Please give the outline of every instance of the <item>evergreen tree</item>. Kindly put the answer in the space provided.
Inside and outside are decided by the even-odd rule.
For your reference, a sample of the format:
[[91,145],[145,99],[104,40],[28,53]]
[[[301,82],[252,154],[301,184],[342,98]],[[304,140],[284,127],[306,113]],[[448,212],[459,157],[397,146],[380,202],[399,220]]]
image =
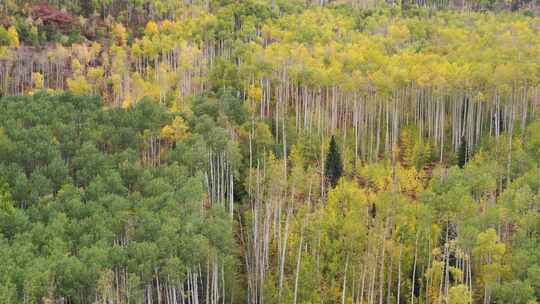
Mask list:
[[462,137],[460,146],[458,152],[458,166],[461,168],[463,168],[465,164],[466,164],[468,159],[467,154],[467,143],[465,138],[463,137]]
[[329,182],[332,187],[335,187],[338,181],[342,174],[343,170],[343,166],[341,156],[334,136],[332,136],[328,153],[326,157],[325,168],[325,175],[327,182]]

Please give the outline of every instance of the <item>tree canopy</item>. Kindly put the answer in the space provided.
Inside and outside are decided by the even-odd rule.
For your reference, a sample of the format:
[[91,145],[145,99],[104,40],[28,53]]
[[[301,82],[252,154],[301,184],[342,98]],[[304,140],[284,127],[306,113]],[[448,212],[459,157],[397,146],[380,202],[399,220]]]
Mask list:
[[536,1],[417,0],[409,1],[346,0],[203,1],[149,0],[39,1],[4,0],[0,2],[0,303],[272,304],[493,303],[531,304],[540,301],[540,85],[540,23]]

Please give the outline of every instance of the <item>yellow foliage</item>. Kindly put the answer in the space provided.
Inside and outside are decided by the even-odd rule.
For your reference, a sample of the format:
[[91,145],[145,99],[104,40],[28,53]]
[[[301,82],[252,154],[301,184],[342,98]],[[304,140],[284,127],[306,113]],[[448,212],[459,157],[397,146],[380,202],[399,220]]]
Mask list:
[[410,39],[410,34],[409,30],[407,26],[402,24],[391,24],[388,30],[388,34],[389,38],[393,40],[395,42],[401,43],[405,42]]
[[149,21],[146,26],[144,31],[145,35],[151,36],[156,35],[160,32],[159,31],[157,24],[153,21]]
[[17,48],[20,46],[19,37],[15,27],[12,26],[8,28],[8,36],[10,40],[10,46],[16,48]]
[[44,88],[44,79],[43,75],[39,72],[33,72],[32,75],[33,88],[37,90],[40,90]]
[[122,79],[120,75],[116,74],[112,74],[110,78],[110,83],[112,84],[113,90],[114,91],[118,93],[120,92],[122,83]]
[[470,301],[471,297],[470,292],[466,286],[461,284],[460,285],[451,287],[449,291],[448,298],[448,300],[449,304],[468,304],[472,303]]
[[88,78],[94,82],[102,81],[104,76],[104,71],[102,67],[93,67],[88,69]]
[[132,106],[132,103],[131,99],[127,98],[125,98],[122,102],[122,108],[126,109]]
[[93,42],[90,48],[90,54],[92,58],[97,58],[100,52],[101,52],[102,46],[97,42]]
[[166,20],[162,22],[161,27],[163,31],[173,31],[175,27],[175,23],[169,20]]
[[248,91],[248,95],[251,101],[260,102],[262,98],[262,90],[260,87],[256,86],[251,86]]
[[87,80],[86,80],[84,76],[79,75],[67,80],[68,87],[70,91],[77,95],[87,95],[91,93],[91,87]]
[[399,187],[401,191],[410,194],[414,194],[422,192],[422,185],[421,180],[418,173],[415,168],[405,168],[398,166],[396,171],[397,177],[399,181]]
[[74,58],[71,63],[71,67],[74,74],[75,75],[81,75],[82,73],[82,66],[78,59]]
[[127,33],[125,27],[120,23],[115,23],[112,30],[112,35],[114,40],[117,44],[121,46],[125,46],[127,42]]
[[185,139],[189,136],[188,130],[189,128],[184,120],[181,116],[176,116],[170,125],[167,125],[162,128],[161,133],[162,137],[170,140],[177,141],[181,141]]
[[341,179],[337,186],[328,193],[328,204],[327,208],[331,210],[339,210],[343,211],[348,210],[352,208],[356,209],[360,207],[364,207],[367,203],[367,197],[364,190],[359,188],[357,184],[353,181],[349,181],[344,179]]

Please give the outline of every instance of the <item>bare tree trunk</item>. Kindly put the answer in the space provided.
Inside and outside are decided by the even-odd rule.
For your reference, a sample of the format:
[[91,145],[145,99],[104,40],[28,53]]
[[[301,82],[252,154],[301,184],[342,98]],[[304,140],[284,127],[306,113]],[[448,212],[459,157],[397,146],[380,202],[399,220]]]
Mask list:
[[349,261],[349,254],[347,254],[345,266],[344,270],[344,274],[342,292],[342,304],[345,304],[346,294],[346,293],[347,273]]
[[402,244],[400,240],[399,258],[398,261],[398,282],[397,295],[397,299],[396,303],[399,304],[400,302],[401,284],[401,270],[402,252]]
[[279,283],[279,288],[278,295],[279,301],[281,301],[282,289],[283,285],[284,267],[285,262],[288,239],[288,234],[290,216],[292,212],[292,207],[288,207],[287,215],[285,225],[285,234],[282,247],[280,262]]
[[416,279],[416,275],[417,257],[417,252],[418,234],[419,233],[417,230],[415,241],[415,250],[413,268],[412,280],[411,297],[411,304],[414,304],[414,292]]
[[301,229],[300,239],[298,252],[296,270],[295,280],[294,295],[294,299],[293,304],[297,304],[298,288],[299,278],[300,272],[301,258],[302,254],[303,240],[304,234],[303,236],[304,231],[304,227],[305,221]]

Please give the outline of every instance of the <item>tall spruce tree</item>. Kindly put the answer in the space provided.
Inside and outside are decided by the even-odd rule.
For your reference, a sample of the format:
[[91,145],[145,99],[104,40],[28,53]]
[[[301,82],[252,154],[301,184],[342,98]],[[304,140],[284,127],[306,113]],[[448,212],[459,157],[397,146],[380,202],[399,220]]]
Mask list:
[[326,181],[333,187],[335,187],[339,179],[342,175],[343,170],[343,166],[340,153],[334,136],[332,136],[328,153],[326,157],[325,168],[325,173]]
[[458,152],[458,166],[461,168],[463,168],[465,164],[466,164],[468,160],[467,153],[467,143],[465,137],[462,137],[461,139],[461,143]]

